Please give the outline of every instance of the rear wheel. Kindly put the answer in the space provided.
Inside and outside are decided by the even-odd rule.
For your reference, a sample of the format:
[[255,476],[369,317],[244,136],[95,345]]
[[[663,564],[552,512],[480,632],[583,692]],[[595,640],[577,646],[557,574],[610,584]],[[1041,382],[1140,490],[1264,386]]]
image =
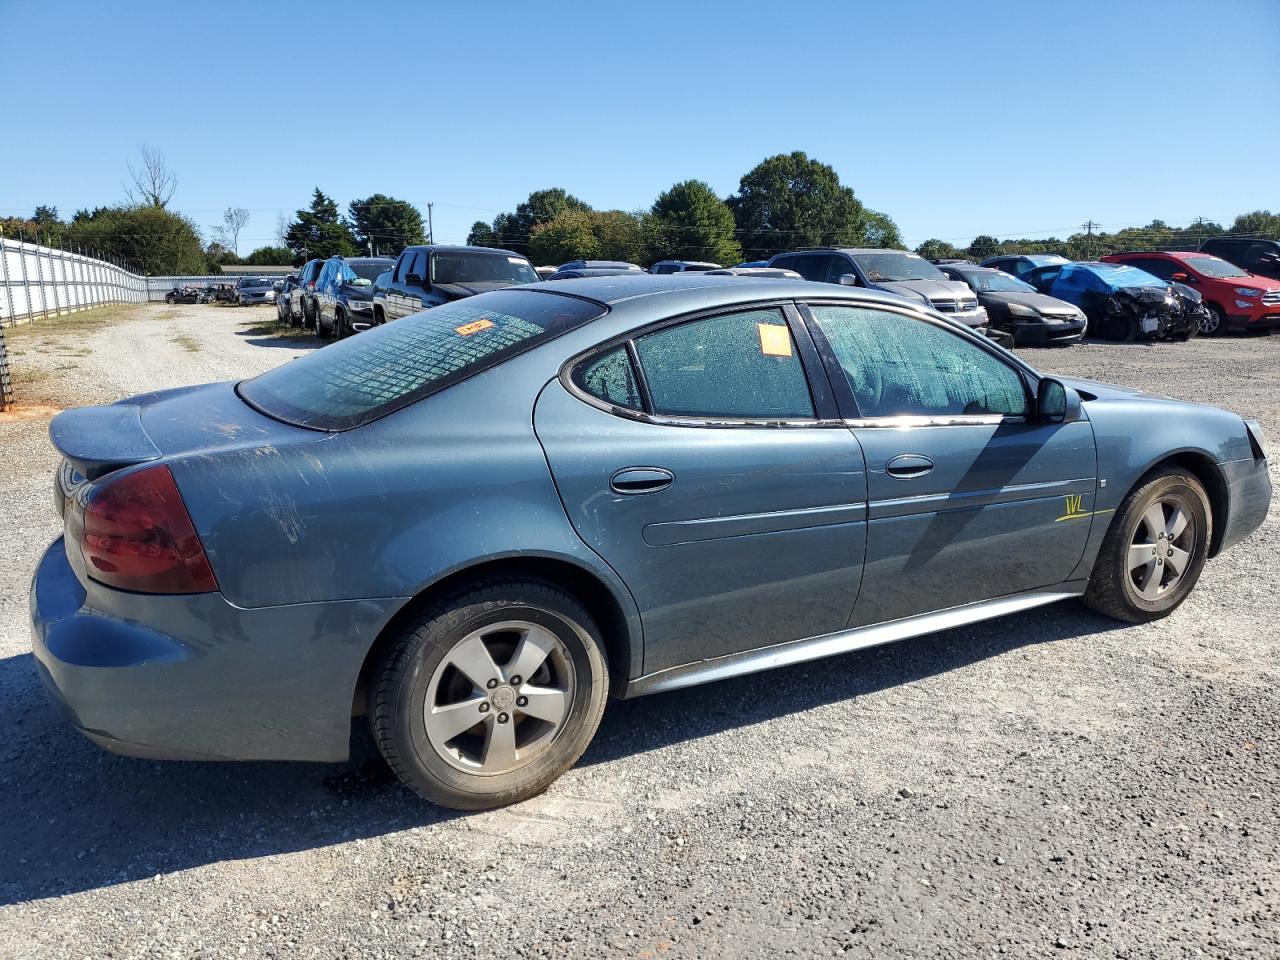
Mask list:
[[375,738],[388,763],[406,785],[428,800],[455,809],[480,810],[517,802],[541,792],[580,757],[600,724],[609,678],[598,629],[587,611],[570,594],[538,581],[505,580],[482,585],[428,609],[404,627],[389,649],[374,680],[371,717]]
[[337,310],[335,316],[333,334],[336,339],[342,339],[350,335],[350,330],[346,320],[345,313],[341,310]]
[[1151,473],[1125,498],[1104,539],[1085,596],[1085,603],[1096,611],[1126,622],[1141,623],[1165,617],[1181,603],[1195,586],[1206,560],[1212,532],[1212,517],[1208,498],[1200,481],[1182,469],[1170,468]]

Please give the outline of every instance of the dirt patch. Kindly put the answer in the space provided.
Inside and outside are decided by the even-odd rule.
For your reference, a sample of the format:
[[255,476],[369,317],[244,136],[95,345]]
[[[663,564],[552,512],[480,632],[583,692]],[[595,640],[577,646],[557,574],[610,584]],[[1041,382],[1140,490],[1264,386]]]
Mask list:
[[43,419],[49,418],[61,412],[61,408],[47,405],[30,405],[18,404],[5,411],[0,411],[0,424]]

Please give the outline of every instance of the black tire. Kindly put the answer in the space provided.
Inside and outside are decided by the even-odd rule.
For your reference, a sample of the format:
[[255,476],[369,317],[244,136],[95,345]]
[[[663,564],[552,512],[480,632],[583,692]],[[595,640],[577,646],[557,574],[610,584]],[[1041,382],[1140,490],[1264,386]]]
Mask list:
[[[1212,536],[1212,513],[1208,496],[1199,480],[1182,468],[1172,467],[1155,470],[1143,477],[1118,508],[1102,544],[1084,598],[1086,605],[1098,613],[1129,623],[1146,623],[1166,616],[1184,601],[1197,582],[1207,558]],[[1135,539],[1148,509],[1165,498],[1176,500],[1188,507],[1189,524],[1194,534],[1193,544],[1188,551],[1190,557],[1177,583],[1156,599],[1143,599],[1129,564],[1131,546],[1136,550]]]
[[[580,758],[597,730],[607,698],[608,668],[599,631],[591,616],[574,597],[556,587],[537,581],[506,579],[482,583],[427,608],[400,628],[373,678],[369,696],[371,728],[381,753],[403,783],[428,801],[458,810],[484,810],[519,802],[540,793]],[[428,737],[424,705],[432,679],[461,641],[488,626],[515,619],[531,622],[553,633],[564,647],[574,675],[566,716],[548,745],[522,765],[507,772],[486,774],[465,772],[443,757]]]
[[1211,318],[1212,316],[1211,326],[1207,328],[1202,325],[1200,333],[1205,336],[1219,336],[1225,333],[1227,328],[1227,320],[1225,312],[1218,304],[1209,303],[1205,305]]
[[335,339],[343,339],[350,335],[351,332],[346,322],[345,314],[339,309],[335,314],[333,333]]

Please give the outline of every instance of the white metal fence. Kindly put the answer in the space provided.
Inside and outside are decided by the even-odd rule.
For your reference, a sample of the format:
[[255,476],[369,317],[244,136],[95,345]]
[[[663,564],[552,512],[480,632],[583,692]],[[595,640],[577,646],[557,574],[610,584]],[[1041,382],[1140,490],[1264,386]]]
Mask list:
[[134,274],[116,265],[76,253],[0,237],[0,327],[110,303],[143,302],[148,300],[148,279]]

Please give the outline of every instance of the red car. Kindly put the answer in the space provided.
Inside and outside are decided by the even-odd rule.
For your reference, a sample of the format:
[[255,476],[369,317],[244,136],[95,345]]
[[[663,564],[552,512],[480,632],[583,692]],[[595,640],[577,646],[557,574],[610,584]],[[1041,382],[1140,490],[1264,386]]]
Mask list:
[[1105,262],[1121,263],[1141,269],[1164,280],[1189,285],[1200,293],[1208,310],[1208,318],[1202,322],[1201,334],[1214,335],[1229,330],[1268,330],[1280,326],[1280,281],[1252,274],[1216,256],[1198,252],[1162,252],[1134,252],[1108,255],[1101,258]]

